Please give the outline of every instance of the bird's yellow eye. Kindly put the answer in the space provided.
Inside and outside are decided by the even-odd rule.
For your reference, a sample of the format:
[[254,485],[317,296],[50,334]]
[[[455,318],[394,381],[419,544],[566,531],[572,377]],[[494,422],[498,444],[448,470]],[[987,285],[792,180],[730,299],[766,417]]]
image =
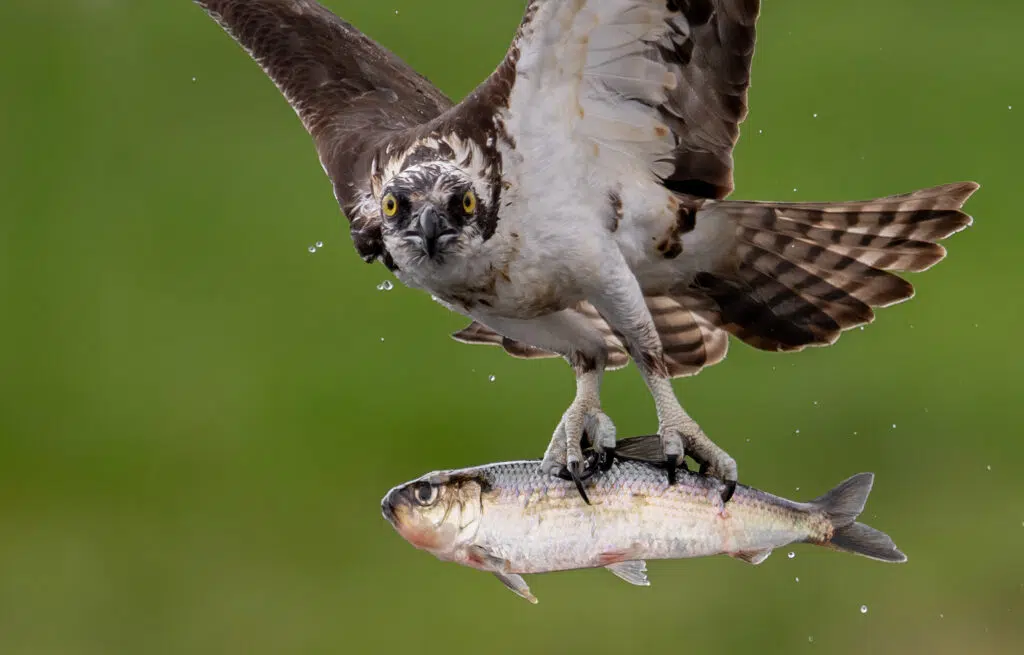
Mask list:
[[472,190],[468,190],[463,197],[463,209],[467,214],[471,214],[475,212],[477,204],[476,196]]
[[384,214],[389,217],[393,217],[398,211],[398,202],[394,195],[389,193],[384,198],[382,202],[382,206]]

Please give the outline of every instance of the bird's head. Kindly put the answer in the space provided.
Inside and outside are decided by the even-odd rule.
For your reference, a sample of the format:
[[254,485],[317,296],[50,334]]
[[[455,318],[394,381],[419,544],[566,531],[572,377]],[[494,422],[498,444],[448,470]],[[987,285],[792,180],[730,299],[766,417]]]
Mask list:
[[395,261],[417,264],[426,261],[441,264],[446,258],[455,256],[481,238],[489,221],[493,220],[492,209],[488,204],[488,186],[481,180],[476,180],[454,161],[431,161],[410,166],[394,176],[382,187],[380,199],[381,231],[385,246]]

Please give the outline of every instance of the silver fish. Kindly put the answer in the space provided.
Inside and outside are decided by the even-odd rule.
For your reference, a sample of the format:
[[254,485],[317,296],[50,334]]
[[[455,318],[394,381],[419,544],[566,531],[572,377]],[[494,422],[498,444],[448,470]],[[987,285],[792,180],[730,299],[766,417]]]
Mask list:
[[807,502],[795,502],[739,484],[728,504],[722,501],[724,481],[680,470],[676,484],[669,486],[664,465],[624,455],[661,447],[656,435],[620,440],[617,458],[606,472],[591,475],[583,482],[591,503],[587,504],[572,483],[541,473],[538,461],[516,461],[428,474],[390,490],[382,501],[382,514],[406,540],[436,557],[493,573],[511,590],[533,603],[537,601],[521,575],[603,566],[629,583],[648,586],[645,560],[688,558],[725,554],[753,564],[761,564],[774,549],[797,543],[810,543],[887,562],[903,562],[907,559],[887,534],[855,521],[864,508],[873,483],[873,473],[856,474],[822,496]]

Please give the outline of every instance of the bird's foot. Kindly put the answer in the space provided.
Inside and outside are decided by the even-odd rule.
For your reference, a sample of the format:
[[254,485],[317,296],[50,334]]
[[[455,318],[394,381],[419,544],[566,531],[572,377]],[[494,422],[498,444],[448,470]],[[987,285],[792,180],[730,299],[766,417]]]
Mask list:
[[[600,408],[599,403],[577,398],[566,411],[554,432],[552,439],[545,453],[541,468],[544,473],[558,477],[567,477],[574,481],[582,496],[588,501],[581,480],[593,473],[592,469],[595,465],[606,471],[614,460],[616,437],[615,427],[610,419]],[[588,440],[594,456],[588,468],[583,451],[583,441],[585,436]]]
[[723,502],[727,502],[733,495],[738,477],[736,461],[708,438],[694,421],[684,419],[676,421],[663,421],[658,428],[664,451],[670,484],[674,484],[678,468],[683,462],[683,458],[688,454],[700,467],[699,472],[703,475],[709,475],[723,480],[726,484],[722,494]]

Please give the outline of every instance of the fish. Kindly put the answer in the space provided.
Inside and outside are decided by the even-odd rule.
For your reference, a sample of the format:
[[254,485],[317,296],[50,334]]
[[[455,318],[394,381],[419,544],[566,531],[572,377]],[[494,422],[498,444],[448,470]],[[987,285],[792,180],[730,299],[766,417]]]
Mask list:
[[724,503],[722,493],[728,483],[681,467],[672,485],[667,478],[657,434],[619,440],[611,465],[600,464],[602,472],[594,476],[600,456],[589,452],[583,481],[590,503],[577,492],[573,481],[543,474],[539,460],[510,461],[454,470],[435,471],[391,489],[380,502],[383,516],[407,542],[444,560],[492,573],[508,588],[531,603],[538,603],[522,575],[602,567],[633,585],[648,586],[646,561],[726,555],[754,565],[764,562],[774,549],[804,542],[885,562],[900,563],[908,559],[888,535],[858,521],[873,485],[874,473],[857,473],[815,499],[800,503],[737,483],[732,499]]

